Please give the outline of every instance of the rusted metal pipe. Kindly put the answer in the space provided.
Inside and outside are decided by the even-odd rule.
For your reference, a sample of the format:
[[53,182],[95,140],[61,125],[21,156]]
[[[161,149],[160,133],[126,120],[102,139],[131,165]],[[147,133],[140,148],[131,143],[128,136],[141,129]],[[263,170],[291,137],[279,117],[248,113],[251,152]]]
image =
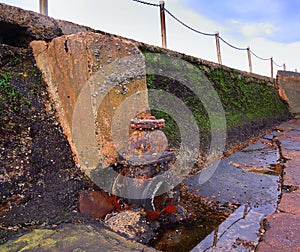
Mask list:
[[164,7],[165,3],[164,1],[160,1],[159,3],[160,9],[160,15],[161,29],[162,45],[163,48],[166,48],[167,47],[166,42],[166,31],[165,14]]
[[41,0],[39,1],[40,3],[40,13],[48,16],[48,0]]

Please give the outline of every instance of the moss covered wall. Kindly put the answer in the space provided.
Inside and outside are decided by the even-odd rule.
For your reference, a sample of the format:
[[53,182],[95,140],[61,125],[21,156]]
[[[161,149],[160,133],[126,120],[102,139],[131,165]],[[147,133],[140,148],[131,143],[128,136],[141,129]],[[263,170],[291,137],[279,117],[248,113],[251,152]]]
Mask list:
[[[140,44],[140,48],[144,54],[146,59],[146,65],[157,64],[157,62],[153,62],[153,53],[164,54],[190,63],[205,75],[217,93],[223,106],[226,119],[227,141],[227,145],[235,144],[239,142],[243,142],[273,127],[281,121],[291,118],[286,104],[279,96],[274,79],[241,71],[217,64],[156,47]],[[165,77],[163,72],[162,74],[147,74],[147,85],[149,89],[156,89],[166,91],[175,95],[186,104],[192,112],[197,122],[199,128],[202,147],[206,147],[209,143],[210,139],[210,122],[206,111],[202,103],[197,96],[182,83],[172,78]],[[158,117],[162,117],[166,119],[166,127],[164,130],[172,144],[175,145],[180,142],[180,134],[177,126],[170,116],[160,111],[153,110],[153,114]],[[160,62],[163,69],[165,64],[172,64],[172,62]],[[183,72],[178,65],[178,72],[186,74],[185,69]],[[193,80],[198,77],[190,76]],[[200,80],[199,85],[202,85]]]
[[[144,54],[149,53],[156,53],[170,56],[190,63],[196,68],[203,73],[212,84],[220,99],[226,116],[228,143],[233,143],[239,141],[245,141],[250,137],[258,134],[264,130],[271,128],[280,121],[287,120],[290,116],[286,104],[280,98],[277,93],[277,88],[273,79],[236,70],[200,59],[157,47],[147,45],[136,41],[130,40],[134,44],[138,46]],[[48,41],[65,34],[70,34],[90,31],[104,34],[103,32],[68,22],[54,19],[37,13],[27,11],[0,3],[0,35],[6,44],[22,47],[27,47],[32,40],[44,40]],[[156,73],[147,75],[147,82],[148,88],[166,91],[175,95],[185,104],[193,114],[199,128],[201,143],[205,146],[209,143],[211,123],[205,107],[195,94],[185,86],[185,82],[179,81]],[[178,127],[171,117],[159,111],[153,111],[157,117],[164,117],[167,121],[165,131],[171,143],[175,144],[180,142],[180,137]],[[190,75],[188,71],[184,73],[186,79],[200,81],[202,77]],[[146,57],[146,63],[151,65],[151,57]],[[174,63],[167,61],[164,63],[166,68]],[[106,34],[116,39],[123,39],[119,36]],[[182,73],[182,68],[178,64],[178,73]],[[206,90],[204,94],[208,96],[212,93]],[[198,89],[202,92],[202,87],[200,84]],[[221,126],[223,118],[219,117]],[[14,36],[5,36],[8,34],[14,34]]]

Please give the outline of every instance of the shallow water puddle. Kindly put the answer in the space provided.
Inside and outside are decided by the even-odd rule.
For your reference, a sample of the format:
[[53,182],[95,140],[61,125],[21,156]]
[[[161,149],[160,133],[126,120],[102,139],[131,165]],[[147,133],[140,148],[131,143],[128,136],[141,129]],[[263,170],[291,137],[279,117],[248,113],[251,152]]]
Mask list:
[[181,252],[189,251],[192,249],[201,241],[206,237],[214,230],[226,219],[228,214],[222,213],[216,213],[213,212],[205,214],[194,222],[188,222],[162,228],[160,231],[161,235],[159,236],[157,240],[152,241],[151,246],[158,250],[163,251],[171,252],[176,251]]
[[[223,251],[252,251],[258,243],[262,219],[268,214],[274,213],[277,207],[280,190],[280,176],[282,168],[280,161],[279,151],[276,145],[271,142],[272,134],[239,152],[234,154],[228,158],[221,160],[216,169],[214,166],[207,167],[204,175],[200,173],[184,181],[188,191],[196,192],[200,197],[225,207],[210,213],[198,212],[199,216],[195,221],[183,223],[176,226],[169,226],[161,230],[162,235],[151,245],[157,249],[163,251],[213,251],[215,248]],[[230,215],[228,213],[232,208],[225,208],[232,203],[241,206]],[[209,178],[206,174],[210,174]]]

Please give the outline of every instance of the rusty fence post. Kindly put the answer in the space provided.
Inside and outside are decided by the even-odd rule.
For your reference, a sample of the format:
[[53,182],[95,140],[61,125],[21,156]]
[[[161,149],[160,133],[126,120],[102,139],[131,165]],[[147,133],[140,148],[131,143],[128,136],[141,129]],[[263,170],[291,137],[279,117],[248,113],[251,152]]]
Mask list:
[[251,56],[250,47],[248,47],[247,50],[248,58],[249,68],[249,72],[252,73],[252,65]]
[[40,13],[48,16],[48,0],[41,0],[39,1],[40,7]]
[[273,78],[274,75],[273,70],[273,57],[270,58],[271,74],[271,78]]
[[216,43],[217,52],[218,62],[220,64],[222,64],[221,54],[220,47],[219,37],[219,33],[218,31],[215,35]]
[[167,47],[166,42],[166,30],[165,15],[165,11],[164,7],[165,3],[164,1],[160,1],[159,3],[160,9],[160,15],[161,31],[162,43],[162,47],[165,48]]

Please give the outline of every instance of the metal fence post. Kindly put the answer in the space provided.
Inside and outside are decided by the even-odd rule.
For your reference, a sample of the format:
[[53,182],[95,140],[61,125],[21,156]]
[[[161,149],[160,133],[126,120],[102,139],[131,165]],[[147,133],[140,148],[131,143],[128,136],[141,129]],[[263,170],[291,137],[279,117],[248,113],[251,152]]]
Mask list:
[[284,62],[283,66],[283,70],[286,71],[286,64]]
[[165,12],[164,7],[165,3],[164,1],[160,1],[159,3],[160,9],[160,15],[161,29],[162,45],[163,48],[166,48],[167,47],[166,42],[166,29],[165,16]]
[[215,35],[216,43],[217,52],[218,62],[220,64],[222,64],[221,53],[220,48],[219,37],[219,33],[218,31]]
[[252,65],[251,56],[250,47],[248,47],[247,50],[248,57],[249,69],[250,73],[252,73]]
[[40,13],[48,16],[48,0],[41,0],[39,1],[40,5]]
[[273,57],[270,58],[271,72],[271,78],[273,78]]

